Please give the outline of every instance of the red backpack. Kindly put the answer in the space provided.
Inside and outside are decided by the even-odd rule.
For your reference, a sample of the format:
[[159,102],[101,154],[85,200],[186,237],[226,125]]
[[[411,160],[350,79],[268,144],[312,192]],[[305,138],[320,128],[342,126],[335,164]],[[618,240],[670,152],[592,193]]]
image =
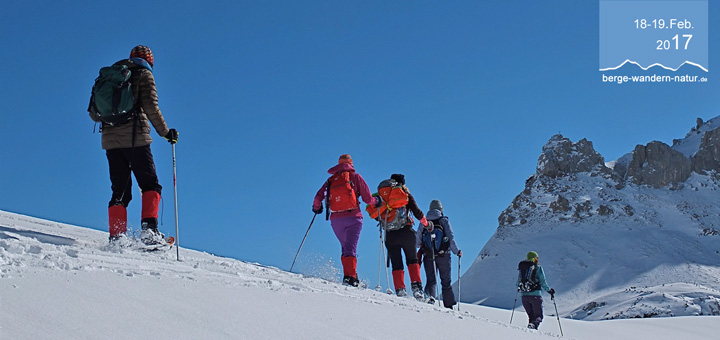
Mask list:
[[342,171],[333,175],[328,179],[327,200],[327,206],[329,211],[333,213],[352,210],[358,208],[358,198],[351,180],[350,177],[351,172],[347,171]]
[[409,219],[412,220],[408,215],[406,206],[409,202],[409,198],[408,194],[401,185],[392,179],[382,181],[378,187],[378,194],[382,200],[382,205],[378,208],[369,204],[365,209],[369,213],[370,217],[379,221],[381,226],[387,231],[391,231],[398,230],[406,226]]

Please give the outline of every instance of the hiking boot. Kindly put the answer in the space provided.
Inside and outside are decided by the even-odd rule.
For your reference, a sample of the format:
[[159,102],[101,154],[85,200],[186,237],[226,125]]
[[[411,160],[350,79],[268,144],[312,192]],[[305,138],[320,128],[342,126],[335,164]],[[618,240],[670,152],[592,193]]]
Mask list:
[[531,324],[528,324],[527,328],[530,329],[537,329],[537,328],[533,323],[529,323]]
[[428,304],[434,305],[436,301],[434,297],[429,297],[427,301]]
[[422,283],[420,282],[412,282],[411,285],[411,289],[413,293],[414,298],[420,301],[425,301],[425,295],[422,289]]
[[356,277],[348,276],[344,276],[342,284],[348,286],[358,287],[360,282]]
[[110,235],[109,237],[109,241],[108,245],[111,247],[116,248],[126,248],[131,246],[132,245],[132,241],[125,233],[121,233],[121,234],[114,235]]
[[146,224],[147,223],[143,222],[141,231],[140,236],[140,240],[146,245],[154,245],[161,244],[165,243],[165,238],[164,240],[165,235],[158,231],[157,227],[153,228],[146,228]]
[[397,289],[396,291],[396,295],[399,297],[406,297],[407,295],[406,291],[403,287],[403,289]]
[[153,245],[162,244],[166,243],[164,238],[165,236],[164,234],[160,233],[157,227],[157,218],[143,218],[141,221],[141,229],[140,238],[142,242],[146,245]]

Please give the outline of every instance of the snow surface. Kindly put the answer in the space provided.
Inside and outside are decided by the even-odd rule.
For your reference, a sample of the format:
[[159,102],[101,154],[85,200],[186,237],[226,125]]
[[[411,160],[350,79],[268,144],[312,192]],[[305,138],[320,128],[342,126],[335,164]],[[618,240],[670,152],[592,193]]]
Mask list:
[[[176,252],[147,253],[132,249],[117,249],[106,246],[108,233],[0,211],[0,339],[341,339],[550,339],[559,337],[560,329],[549,299],[545,304],[546,317],[539,331],[525,329],[526,317],[520,307],[514,312],[512,325],[508,324],[511,310],[463,304],[460,311],[447,309],[366,289],[347,287],[325,280],[286,272],[279,269],[180,248],[181,261],[176,261]],[[598,321],[584,321],[560,318],[563,331],[567,339],[715,339],[720,329],[720,316]]]

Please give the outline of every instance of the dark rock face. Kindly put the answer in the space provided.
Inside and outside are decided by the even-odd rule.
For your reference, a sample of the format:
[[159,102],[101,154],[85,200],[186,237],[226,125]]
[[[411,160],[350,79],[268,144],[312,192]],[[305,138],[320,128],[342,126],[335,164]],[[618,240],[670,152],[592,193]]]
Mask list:
[[549,207],[554,213],[563,212],[567,212],[571,210],[570,204],[569,200],[562,196],[558,196],[557,200],[556,201],[551,203]]
[[711,170],[720,171],[720,128],[719,128],[706,132],[703,137],[698,151],[692,158],[692,170],[698,173]]
[[606,205],[600,205],[598,209],[597,210],[598,214],[602,216],[608,216],[613,214],[613,209]]
[[692,171],[691,160],[662,142],[655,141],[650,143],[646,146],[638,145],[633,152],[632,159],[627,170],[627,178],[637,185],[646,185],[658,188],[674,183],[682,182],[688,179]]

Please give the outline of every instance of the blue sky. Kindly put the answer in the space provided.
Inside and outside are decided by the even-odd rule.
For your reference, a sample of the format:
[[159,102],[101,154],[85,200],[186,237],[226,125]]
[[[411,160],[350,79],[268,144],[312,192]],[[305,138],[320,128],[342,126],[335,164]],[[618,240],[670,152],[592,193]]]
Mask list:
[[[93,1],[48,2],[32,1],[6,3],[0,17],[4,65],[0,93],[3,106],[0,121],[0,209],[105,230],[110,189],[106,157],[86,111],[91,86],[99,68],[127,57],[131,48],[141,43],[153,49],[160,106],[168,124],[180,132],[177,154],[180,236],[181,246],[288,269],[311,219],[311,201],[340,154],[349,153],[371,188],[393,173],[405,173],[408,186],[424,211],[432,199],[441,199],[456,232],[457,243],[464,252],[463,271],[468,268],[497,227],[497,217],[523,189],[526,178],[533,174],[543,144],[558,131],[574,141],[587,137],[609,162],[632,150],[638,144],[682,138],[700,116],[707,120],[720,114],[719,87],[713,76],[718,27],[710,21],[708,84],[603,84],[598,67],[598,1],[456,1],[440,2],[418,1],[235,1],[146,1],[136,6]],[[340,247],[327,221],[317,218],[296,266],[300,272],[321,276],[330,271],[328,261],[339,267]],[[157,135],[152,146],[165,200],[162,230],[174,235],[171,147]],[[366,214],[359,246],[359,276],[375,286],[378,269],[378,229]],[[140,197],[136,194],[128,212],[130,227],[139,228]],[[709,5],[709,18],[718,17],[717,7]]]

